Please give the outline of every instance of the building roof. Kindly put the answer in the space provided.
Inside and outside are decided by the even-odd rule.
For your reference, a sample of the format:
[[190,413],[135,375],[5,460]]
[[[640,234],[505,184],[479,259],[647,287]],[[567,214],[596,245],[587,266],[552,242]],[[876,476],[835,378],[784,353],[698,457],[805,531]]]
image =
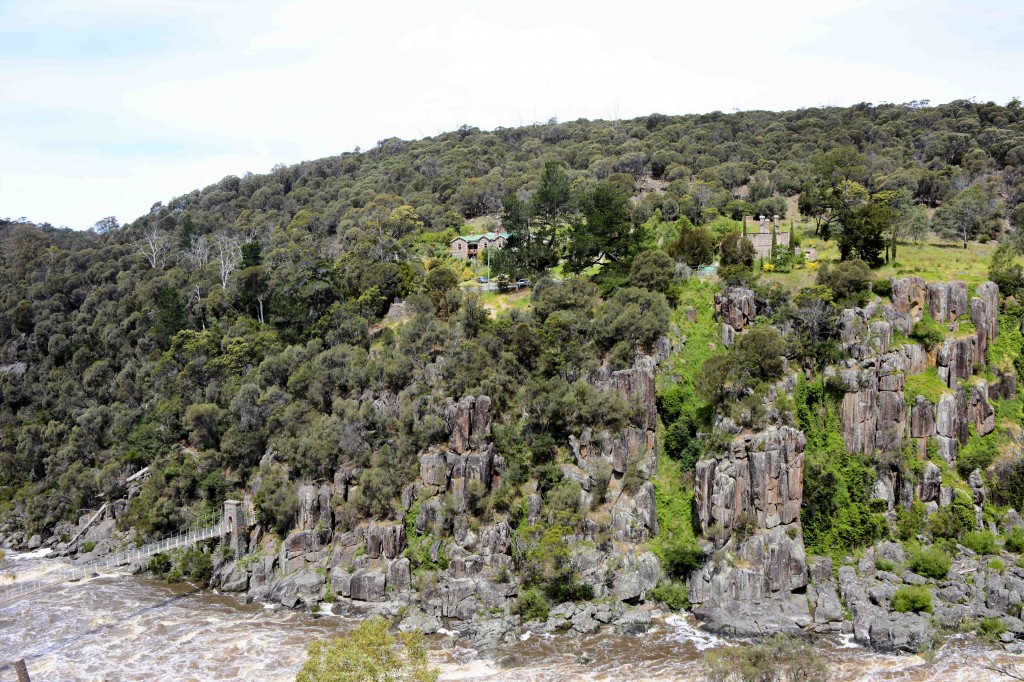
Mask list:
[[450,241],[453,242],[461,239],[470,244],[478,243],[481,239],[485,238],[489,241],[493,241],[500,237],[507,239],[511,236],[506,232],[499,233],[489,232],[485,234],[481,234],[462,236],[456,237]]

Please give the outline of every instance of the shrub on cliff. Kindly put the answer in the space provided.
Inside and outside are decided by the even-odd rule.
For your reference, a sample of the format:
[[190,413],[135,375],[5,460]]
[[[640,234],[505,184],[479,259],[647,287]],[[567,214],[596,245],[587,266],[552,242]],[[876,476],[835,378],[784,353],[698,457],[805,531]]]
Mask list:
[[921,343],[926,349],[930,350],[942,342],[945,337],[945,331],[933,318],[928,315],[924,315],[921,320],[915,323],[912,328],[910,334],[911,338]]
[[531,589],[521,592],[512,606],[511,610],[512,614],[520,616],[524,622],[533,621],[546,621],[548,616],[549,606],[543,595],[539,591]]
[[1024,526],[1018,526],[1013,528],[1006,534],[1005,541],[1005,546],[1007,550],[1016,553],[1024,553]]
[[966,532],[960,540],[962,544],[978,554],[987,555],[995,554],[997,551],[996,540],[995,536],[990,530]]
[[938,580],[945,579],[948,575],[952,561],[948,554],[938,547],[933,546],[914,553],[910,562],[910,569],[914,572],[926,577]]
[[668,546],[664,552],[664,567],[667,574],[675,578],[686,579],[692,571],[699,569],[704,563],[706,556],[703,550],[692,539]]
[[683,584],[676,582],[660,583],[648,593],[648,597],[654,601],[660,602],[669,608],[676,611],[686,609],[690,607],[689,596],[689,589]]
[[903,586],[898,589],[892,600],[892,605],[895,610],[902,613],[912,612],[917,613],[925,612],[932,613],[932,594],[927,588],[919,586]]
[[992,255],[988,273],[989,279],[998,285],[1000,292],[1003,296],[1017,296],[1024,288],[1024,268],[1016,262],[1016,254],[1014,248],[1009,244],[1005,243],[999,245]]

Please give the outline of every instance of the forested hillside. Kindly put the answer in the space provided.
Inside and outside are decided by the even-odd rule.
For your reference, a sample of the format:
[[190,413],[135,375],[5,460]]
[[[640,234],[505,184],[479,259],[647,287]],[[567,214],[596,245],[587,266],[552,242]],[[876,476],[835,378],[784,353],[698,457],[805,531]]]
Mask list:
[[[85,233],[19,221],[0,222],[0,531],[24,544],[35,533],[66,544],[83,510],[130,497],[127,476],[149,465],[150,477],[118,514],[118,527],[149,537],[164,536],[234,496],[252,498],[260,525],[286,539],[294,529],[319,533],[318,547],[373,520],[403,525],[413,571],[446,570],[445,538],[455,536],[467,552],[465,530],[501,523],[517,535],[514,568],[523,581],[516,608],[588,596],[605,589],[557,546],[570,535],[606,548],[615,540],[654,547],[662,561],[662,596],[671,601],[689,574],[751,519],[700,518],[693,504],[695,475],[737,433],[783,427],[806,434],[808,457],[799,543],[822,553],[854,552],[890,535],[912,540],[926,525],[913,493],[904,513],[871,497],[879,479],[921,473],[935,451],[849,435],[835,366],[917,343],[934,358],[945,339],[977,332],[978,321],[901,308],[890,278],[964,279],[964,304],[988,277],[998,283],[1003,337],[987,336],[999,360],[976,356],[978,373],[1018,374],[1020,313],[1004,300],[1022,289],[1018,251],[1024,244],[1024,109],[1016,99],[1007,105],[961,101],[933,107],[922,103],[557,123],[484,132],[470,127],[421,141],[383,140],[373,149],[224,180],[162,203],[128,225],[107,218]],[[962,434],[970,467],[945,457],[944,481],[954,487],[1009,452],[1020,404],[1006,392],[997,448]],[[803,251],[777,247],[758,260],[740,221],[747,215],[779,216]],[[490,264],[452,260],[449,239],[500,226],[512,235]],[[429,456],[445,444],[458,455],[488,450],[484,474],[445,474],[432,489]],[[935,403],[973,373],[940,382],[937,367],[908,382]],[[520,277],[534,280],[528,293],[476,292],[472,280],[494,269],[503,288]],[[898,308],[883,348],[866,339],[882,304]],[[1024,505],[1012,476],[990,486],[990,503]],[[639,380],[658,365],[658,415]],[[326,491],[312,508],[298,499],[298,484]],[[969,524],[953,517],[936,537],[959,538]],[[643,459],[645,448],[668,456],[658,466]],[[656,487],[658,519],[644,506]],[[590,447],[609,462],[585,464]],[[808,246],[816,246],[821,260],[806,263]],[[714,262],[718,275],[692,276]]]

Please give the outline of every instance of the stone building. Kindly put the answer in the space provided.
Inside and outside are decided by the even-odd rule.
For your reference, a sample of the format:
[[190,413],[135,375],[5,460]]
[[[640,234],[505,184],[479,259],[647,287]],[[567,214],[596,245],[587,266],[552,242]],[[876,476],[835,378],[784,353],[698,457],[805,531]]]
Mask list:
[[791,233],[779,230],[779,216],[775,215],[770,221],[766,216],[759,216],[758,228],[756,232],[752,232],[748,229],[748,225],[754,222],[753,216],[744,216],[743,223],[743,233],[746,238],[750,239],[754,246],[756,257],[766,259],[770,258],[772,249],[774,245],[791,246]]

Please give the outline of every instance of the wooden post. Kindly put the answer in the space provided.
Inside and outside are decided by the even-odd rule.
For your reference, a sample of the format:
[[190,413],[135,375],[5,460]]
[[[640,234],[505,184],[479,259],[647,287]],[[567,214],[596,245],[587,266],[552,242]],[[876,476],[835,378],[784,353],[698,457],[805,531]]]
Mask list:
[[31,682],[25,661],[22,659],[15,662],[14,666],[17,676],[18,682]]

